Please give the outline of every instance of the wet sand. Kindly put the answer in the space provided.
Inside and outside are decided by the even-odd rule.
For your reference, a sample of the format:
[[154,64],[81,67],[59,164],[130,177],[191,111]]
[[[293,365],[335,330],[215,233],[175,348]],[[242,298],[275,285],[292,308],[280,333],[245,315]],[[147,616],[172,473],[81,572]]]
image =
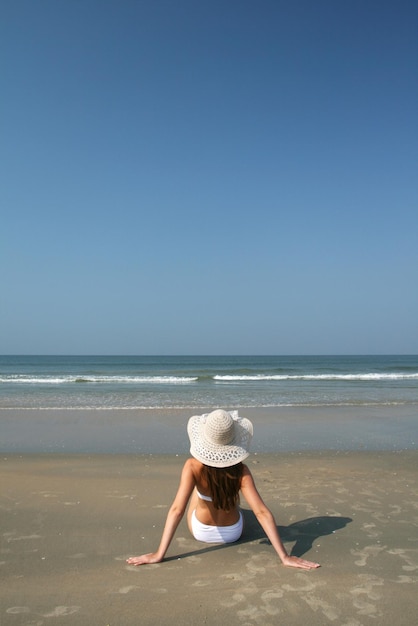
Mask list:
[[0,626],[62,624],[66,626],[98,626],[230,624],[239,626],[294,624],[359,626],[367,624],[416,626],[418,609],[418,451],[306,451],[252,454],[248,461],[261,493],[274,514],[288,550],[323,564],[319,570],[306,572],[282,567],[244,501],[246,529],[240,542],[227,546],[205,546],[192,538],[183,519],[163,564],[135,568],[124,563],[127,557],[156,549],[168,508],[177,487],[180,470],[186,456],[143,454],[138,455],[2,454],[0,460],[1,507]]
[[[43,453],[138,454],[146,453],[169,454],[188,454],[189,445],[186,433],[187,420],[191,415],[204,413],[211,409],[135,409],[104,410],[60,409],[44,410],[0,409],[0,453]],[[250,447],[253,452],[263,453],[308,450],[397,450],[418,448],[418,432],[417,405],[398,405],[394,406],[359,406],[240,408],[240,415],[250,418],[254,425],[254,438]]]

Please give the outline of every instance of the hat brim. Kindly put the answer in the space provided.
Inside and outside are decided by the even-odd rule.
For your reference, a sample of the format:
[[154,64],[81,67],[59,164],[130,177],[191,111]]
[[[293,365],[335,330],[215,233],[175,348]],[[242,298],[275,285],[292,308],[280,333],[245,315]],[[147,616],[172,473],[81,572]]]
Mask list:
[[204,433],[204,427],[207,414],[191,417],[188,422],[187,430],[191,445],[190,452],[192,456],[202,463],[211,467],[230,467],[239,463],[246,459],[250,455],[249,448],[253,433],[253,427],[251,421],[246,418],[239,417],[237,411],[231,411],[230,414],[234,421],[234,438],[226,445],[216,445],[206,439]]

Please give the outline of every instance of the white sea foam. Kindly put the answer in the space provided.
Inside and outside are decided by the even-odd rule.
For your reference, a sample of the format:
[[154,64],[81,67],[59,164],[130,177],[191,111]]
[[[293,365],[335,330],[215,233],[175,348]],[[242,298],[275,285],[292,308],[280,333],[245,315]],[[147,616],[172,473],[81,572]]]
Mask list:
[[337,380],[346,381],[377,381],[406,380],[418,380],[418,373],[405,374],[391,373],[365,373],[363,374],[345,374],[291,375],[275,375],[269,374],[247,375],[216,375],[213,377],[215,381],[225,382],[274,381],[286,380],[315,381]]
[[[142,410],[147,411],[162,411],[166,410],[173,411],[178,411],[202,409],[201,403],[197,404],[175,404],[168,406],[164,404],[134,405],[108,405],[92,406],[86,405],[58,406],[34,406],[30,407],[26,406],[0,407],[0,412],[4,411],[29,412],[76,412],[80,411],[101,412],[134,411]],[[329,401],[305,402],[272,402],[274,403],[262,402],[259,403],[246,401],[240,405],[240,409],[264,409],[268,408],[272,409],[291,408],[330,408],[334,407],[338,408],[379,407],[397,407],[410,406],[409,402],[398,402],[394,401],[380,402],[367,401],[361,402],[346,401],[346,402]],[[217,406],[213,404],[213,409]],[[418,403],[414,402],[414,406]]]
[[187,384],[197,381],[198,377],[157,376],[106,376],[84,375],[46,376],[30,376],[20,375],[18,376],[0,376],[0,383],[17,384],[54,385],[76,383],[133,384]]

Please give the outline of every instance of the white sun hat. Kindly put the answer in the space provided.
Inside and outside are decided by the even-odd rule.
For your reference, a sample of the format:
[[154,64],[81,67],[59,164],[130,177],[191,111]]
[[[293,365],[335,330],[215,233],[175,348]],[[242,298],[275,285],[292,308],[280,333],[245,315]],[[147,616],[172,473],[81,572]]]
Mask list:
[[217,409],[210,413],[191,417],[188,422],[187,430],[191,445],[190,451],[191,455],[205,465],[220,468],[234,466],[249,456],[249,447],[253,434],[253,427],[250,420],[238,416],[238,411],[228,411]]

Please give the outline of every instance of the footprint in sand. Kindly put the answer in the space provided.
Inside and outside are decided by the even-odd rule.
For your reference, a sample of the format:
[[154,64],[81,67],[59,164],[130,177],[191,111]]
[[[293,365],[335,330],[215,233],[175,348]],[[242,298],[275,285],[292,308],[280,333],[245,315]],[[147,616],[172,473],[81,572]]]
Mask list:
[[69,554],[67,558],[74,559],[82,559],[87,557],[88,556],[84,553],[75,553],[77,554],[70,555]]
[[363,550],[356,550],[352,549],[351,554],[356,557],[361,557],[355,561],[355,565],[361,567],[365,566],[369,557],[376,557],[379,553],[387,548],[387,546],[374,545],[365,547]]
[[335,621],[341,616],[338,610],[327,602],[322,599],[317,597],[311,593],[308,593],[303,599],[310,607],[316,614],[319,610],[329,621]]
[[318,582],[315,583],[307,579],[306,575],[302,574],[295,574],[295,578],[300,580],[302,584],[301,586],[293,586],[289,584],[283,584],[281,588],[288,592],[309,592],[314,591],[318,586]]
[[404,571],[412,572],[418,570],[418,565],[416,561],[413,557],[417,554],[417,550],[393,549],[389,550],[389,554],[398,556],[408,564],[401,566]]
[[187,563],[197,564],[201,562],[202,558],[198,556],[189,556],[187,559]]
[[134,500],[137,496],[136,494],[121,494],[120,492],[116,491],[114,492],[108,492],[106,495],[107,498],[126,499]]
[[80,606],[56,606],[51,612],[41,615],[44,617],[58,617],[71,615],[78,612],[81,608]]
[[207,580],[203,581],[204,580],[197,580],[191,584],[194,587],[204,587],[209,586],[212,584],[211,581]]
[[398,515],[402,513],[402,510],[401,506],[397,505],[389,505],[389,506],[392,510],[390,513],[390,515]]
[[381,531],[377,530],[376,525],[376,524],[370,522],[368,523],[364,523],[362,526],[361,530],[362,530],[366,533],[368,537],[373,539],[382,535]]
[[418,577],[409,576],[405,575],[398,575],[397,579],[393,581],[398,584],[414,584],[418,582]]
[[57,498],[63,495],[63,492],[53,492],[45,491],[42,491],[38,492],[32,492],[32,495],[39,495],[45,498]]
[[231,608],[245,601],[246,598],[244,594],[240,593],[235,593],[230,596],[228,600],[221,601],[220,603],[223,607],[227,608]]
[[381,524],[387,524],[391,522],[391,521],[387,514],[381,511],[374,511],[371,516],[375,519]]
[[361,584],[349,590],[353,597],[353,606],[356,608],[359,615],[363,615],[371,617],[378,617],[382,615],[382,613],[374,603],[379,601],[383,596],[374,588],[384,585],[384,580],[376,576],[360,575],[359,577]]
[[130,586],[128,586],[120,588],[120,589],[116,592],[120,594],[125,594],[129,593],[129,592],[140,588],[140,587],[132,585]]
[[8,537],[7,540],[9,542],[14,541],[29,540],[36,539],[40,539],[42,538],[41,535],[33,534],[32,535],[12,536]]
[[382,597],[380,593],[378,593],[375,587],[383,586],[384,582],[382,578],[375,576],[365,574],[358,577],[361,581],[361,585],[351,588],[349,592],[355,596],[366,595],[368,599],[376,601]]
[[179,548],[187,552],[191,551],[195,548],[195,544],[194,540],[187,538],[183,537],[179,537],[174,540],[178,543]]
[[266,568],[264,565],[266,561],[266,555],[255,555],[246,563],[246,568],[249,572],[255,576],[265,574]]
[[284,595],[283,591],[279,590],[268,590],[262,593],[261,598],[263,602],[268,603],[269,603],[274,600],[281,599]]

